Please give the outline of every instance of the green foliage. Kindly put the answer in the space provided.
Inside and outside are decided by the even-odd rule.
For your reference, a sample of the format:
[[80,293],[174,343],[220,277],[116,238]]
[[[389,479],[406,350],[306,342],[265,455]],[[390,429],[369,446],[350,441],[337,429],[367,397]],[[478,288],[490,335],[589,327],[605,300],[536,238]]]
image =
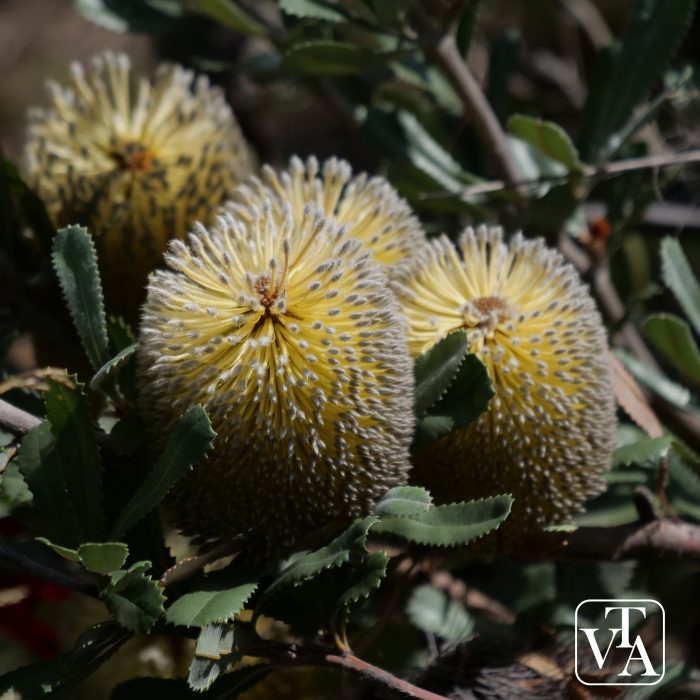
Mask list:
[[135,354],[137,347],[135,342],[120,351],[110,360],[101,367],[94,375],[90,383],[90,388],[94,390],[99,388],[107,378],[112,377],[122,366],[126,362]]
[[635,0],[621,47],[607,53],[593,83],[596,89],[591,91],[583,116],[581,131],[581,151],[585,157],[597,162],[609,151],[616,149],[619,144],[615,139],[632,118],[634,109],[645,99],[658,79],[660,73],[675,51],[688,26],[695,7],[695,0],[682,0],[669,4],[663,0]]
[[459,642],[465,640],[473,634],[475,626],[472,618],[462,605],[452,599],[444,592],[427,583],[415,588],[407,606],[407,613],[412,623],[419,629],[428,634],[433,634],[449,642]]
[[432,498],[428,491],[422,487],[412,486],[401,486],[390,489],[375,506],[375,514],[381,517],[403,517],[418,516],[430,510],[432,506]]
[[80,561],[86,570],[95,573],[105,575],[120,569],[125,563],[129,553],[128,545],[118,542],[108,542],[106,543],[87,543],[81,544],[77,551],[77,555]]
[[667,236],[661,243],[662,274],[664,282],[673,292],[696,332],[700,334],[700,286],[693,274],[689,263],[678,240]]
[[110,360],[110,356],[102,291],[94,243],[91,236],[85,228],[78,226],[72,226],[60,230],[55,237],[52,256],[54,268],[67,304],[88,357],[94,369],[98,369]]
[[662,313],[650,315],[643,324],[644,333],[658,351],[681,374],[697,384],[700,384],[700,352],[687,323],[673,314]]
[[688,405],[691,399],[691,394],[686,387],[671,380],[662,372],[642,362],[630,353],[620,350],[616,350],[615,354],[620,358],[627,369],[633,374],[635,378],[665,400],[674,405],[682,408]]
[[579,172],[583,167],[576,148],[567,133],[555,123],[534,118],[525,115],[517,114],[510,117],[507,125],[509,133],[539,149],[549,159],[561,163],[571,172]]
[[102,470],[101,459],[94,430],[90,419],[86,397],[79,385],[74,389],[69,389],[65,385],[50,381],[49,390],[44,394],[48,420],[55,439],[55,449],[61,465],[66,491],[73,504],[84,538],[88,540],[98,540],[102,537],[104,528],[104,516],[102,510]]
[[397,56],[397,52],[387,52],[379,53],[359,46],[353,43],[330,40],[316,40],[295,44],[284,53],[283,66],[290,70],[315,75],[348,75],[366,71],[383,66]]
[[162,589],[157,581],[146,575],[144,571],[150,569],[150,562],[138,562],[126,570],[121,569],[110,572],[110,581],[101,592],[100,596],[107,606],[117,623],[127,630],[138,633],[149,633],[163,612],[165,599]]
[[153,509],[179,480],[198,462],[202,459],[211,448],[215,435],[205,411],[201,406],[191,406],[174,425],[163,452],[140,487],[133,495],[122,511],[112,529],[111,537],[117,539]]
[[373,532],[379,534],[392,535],[420,545],[442,547],[447,547],[467,544],[497,528],[509,515],[513,499],[507,495],[500,496],[462,503],[456,503],[432,507],[426,511],[407,515],[383,518],[371,528]]
[[280,0],[280,9],[287,14],[302,18],[308,18],[319,19],[334,22],[341,22],[346,19],[344,15],[335,8],[332,4],[326,3],[321,0]]
[[189,7],[209,17],[224,26],[244,34],[263,37],[267,34],[265,28],[247,12],[242,9],[238,3],[231,0],[191,0]]
[[613,462],[614,466],[629,466],[634,464],[641,465],[649,464],[656,465],[663,458],[667,457],[673,441],[672,436],[663,436],[658,438],[651,438],[639,440],[634,442],[617,448],[613,457]]

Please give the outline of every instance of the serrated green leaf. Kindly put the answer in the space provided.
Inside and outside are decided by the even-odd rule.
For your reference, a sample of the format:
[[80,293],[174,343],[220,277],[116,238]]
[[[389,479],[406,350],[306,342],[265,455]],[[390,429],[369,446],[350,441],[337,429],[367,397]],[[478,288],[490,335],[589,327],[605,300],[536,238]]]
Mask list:
[[406,610],[409,618],[416,627],[427,634],[433,634],[449,642],[462,642],[473,634],[475,627],[474,620],[464,607],[451,599],[448,595],[429,584],[424,584],[415,589],[408,603]]
[[198,405],[189,407],[180,419],[175,423],[162,454],[142,484],[127,504],[112,529],[110,539],[118,540],[131,527],[155,507],[168,492],[194,465],[200,461],[211,448],[215,434],[204,409]]
[[[111,696],[111,700],[154,700],[158,698],[166,698],[170,700],[190,700],[193,696],[186,681],[182,679],[134,678],[117,686]],[[264,679],[270,671],[268,667],[261,665],[256,665],[235,670],[216,680],[207,691],[198,693],[196,697],[202,700],[232,700]]]
[[303,554],[286,567],[272,583],[263,592],[256,607],[256,616],[267,606],[286,591],[306,581],[311,579],[325,570],[339,567],[354,558],[358,558],[366,553],[366,540],[369,529],[380,520],[377,516],[370,516],[356,521],[340,535],[327,545],[315,551]]
[[665,374],[641,361],[632,354],[620,349],[615,349],[615,353],[635,378],[665,400],[672,404],[682,408],[689,404],[691,397],[690,391],[680,384],[669,379]]
[[450,433],[454,428],[454,421],[450,416],[429,414],[417,420],[412,449],[416,450]]
[[662,275],[665,283],[674,294],[696,332],[700,335],[700,286],[692,271],[687,259],[677,239],[671,237],[667,237],[662,240],[661,247]]
[[361,600],[368,598],[374,590],[378,588],[386,575],[387,567],[390,560],[389,556],[383,552],[374,552],[365,557],[362,561],[351,566],[347,577],[344,582],[344,589],[337,602],[337,606],[345,609]]
[[104,530],[104,519],[102,509],[102,468],[101,459],[94,430],[90,419],[87,402],[80,385],[73,389],[49,380],[49,388],[44,397],[47,415],[55,440],[56,450],[59,457],[66,490],[73,505],[84,534],[84,539],[99,541],[102,537]]
[[283,66],[290,70],[315,75],[349,75],[368,71],[385,65],[398,56],[397,52],[390,52],[378,53],[353,43],[330,40],[314,40],[293,45],[285,54],[283,60]]
[[562,163],[571,172],[578,172],[582,170],[583,166],[579,158],[577,150],[568,134],[556,123],[515,113],[508,121],[508,131],[515,136],[537,148],[550,159]]
[[647,318],[642,327],[645,335],[659,352],[683,375],[694,382],[700,385],[700,352],[687,323],[675,315],[669,314],[653,314]]
[[110,356],[106,326],[102,288],[97,263],[97,256],[93,239],[85,228],[78,226],[71,226],[58,231],[54,240],[52,257],[55,270],[68,307],[87,355],[94,369],[98,369],[110,360]]
[[[13,459],[0,474],[0,501],[9,506],[11,510],[22,505],[31,503],[33,496],[23,476],[17,463]],[[0,454],[0,463],[4,455]]]
[[339,22],[348,21],[343,13],[325,3],[320,0],[280,0],[279,5],[280,9],[287,14],[302,18],[311,18],[324,20],[332,22]]
[[483,180],[466,171],[462,167],[443,146],[439,144],[412,113],[401,110],[398,115],[399,123],[403,129],[406,141],[405,154],[416,168],[426,174],[445,189],[452,192],[457,192],[468,184],[475,184]]
[[233,0],[188,0],[188,7],[205,15],[223,25],[241,33],[261,37],[267,37],[267,31],[265,27],[246,12]]
[[375,506],[375,514],[381,517],[401,517],[418,515],[428,511],[432,505],[432,497],[428,491],[422,487],[414,486],[401,486],[390,489]]
[[178,625],[202,627],[213,623],[231,621],[243,608],[259,585],[256,581],[252,581],[229,589],[199,591],[183,595],[170,606],[166,613],[166,620],[172,624]]
[[462,362],[467,354],[468,344],[466,332],[458,330],[450,333],[429,349],[416,358],[414,366],[415,386],[415,410],[417,417],[422,415],[441,398],[453,381]]
[[50,540],[68,545],[77,545],[81,538],[81,534],[72,503],[67,493],[61,464],[49,422],[44,422],[27,433],[22,440],[19,452],[15,460],[33,496],[32,506],[45,521],[46,533]]
[[79,560],[85,569],[94,573],[106,575],[113,571],[120,569],[125,563],[129,553],[128,545],[118,542],[107,542],[105,543],[84,543],[80,545],[77,551],[77,555]]
[[98,389],[104,380],[111,375],[134,354],[137,348],[137,344],[133,343],[121,351],[98,370],[93,377],[90,383],[90,388],[94,390]]
[[383,518],[371,527],[374,533],[396,536],[418,544],[429,546],[454,546],[466,544],[497,528],[509,515],[513,500],[508,494],[464,503],[457,503],[433,507],[425,513],[406,517]]
[[217,678],[242,658],[242,653],[232,651],[237,645],[236,637],[238,631],[233,625],[213,624],[204,626],[198,637],[194,657],[190,666],[188,678],[188,686],[194,690],[201,691],[208,689]]
[[598,90],[592,91],[584,108],[581,130],[581,143],[583,156],[597,161],[614,145],[614,135],[622,130],[633,117],[634,109],[644,101],[678,46],[690,22],[695,6],[695,0],[678,0],[670,4],[665,0],[636,0],[633,5],[621,47],[605,54],[601,68],[595,71],[591,82]]
[[37,537],[36,541],[45,545],[52,549],[55,553],[69,561],[79,563],[80,561],[77,550],[55,544],[45,537]]
[[613,458],[613,466],[630,466],[634,464],[641,465],[657,465],[660,460],[668,455],[669,451],[673,442],[672,436],[663,436],[655,438],[646,438],[617,448],[614,453]]
[[99,594],[119,625],[128,630],[138,633],[149,633],[163,612],[165,600],[162,589],[156,580],[144,574],[143,569],[144,563],[139,563],[129,570],[112,572],[111,581]]
[[467,354],[456,372],[452,381],[442,397],[430,410],[431,414],[448,416],[452,419],[454,428],[464,428],[479,417],[486,410],[491,399],[496,394],[493,384],[484,363],[474,354]]

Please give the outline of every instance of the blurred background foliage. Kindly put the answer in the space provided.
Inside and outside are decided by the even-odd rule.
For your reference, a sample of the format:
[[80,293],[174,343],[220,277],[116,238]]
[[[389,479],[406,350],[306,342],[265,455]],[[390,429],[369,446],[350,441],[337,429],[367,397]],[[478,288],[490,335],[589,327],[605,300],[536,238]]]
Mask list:
[[[441,0],[248,0],[0,0],[0,143],[10,163],[18,163],[27,107],[40,102],[46,78],[64,79],[70,59],[85,59],[105,47],[128,51],[137,66],[148,68],[165,59],[193,66],[221,85],[260,161],[282,166],[290,155],[342,156],[359,169],[385,174],[416,209],[429,232],[455,235],[466,223],[497,222],[558,244],[588,279],[605,315],[616,355],[648,393],[648,404],[618,370],[616,393],[624,409],[609,490],[578,519],[581,526],[606,528],[635,524],[650,509],[700,523],[699,294],[693,271],[700,269],[699,212],[700,25],[693,0],[474,0],[464,3]],[[448,695],[461,683],[476,697],[596,697],[572,681],[571,628],[575,606],[586,597],[654,597],[667,611],[667,677],[661,686],[625,694],[625,698],[700,697],[700,607],[697,600],[700,572],[696,560],[639,556],[630,561],[552,561],[545,549],[523,552],[523,561],[474,562],[445,554],[420,566],[391,569],[392,581],[357,610],[350,628],[353,641],[373,663]],[[69,319],[58,300],[49,262],[51,227],[11,164],[2,173],[32,234],[19,241],[5,241],[0,316],[6,356],[0,377],[2,396],[38,415],[45,413],[40,391],[53,376],[32,372],[40,364],[88,372]],[[22,574],[0,573],[0,671],[68,650],[84,628],[104,616],[72,595]],[[121,648],[125,663],[109,662],[75,697],[109,697],[115,685],[133,675],[182,675],[193,642],[151,636]],[[278,670],[245,697],[371,697],[372,690],[326,672],[281,676]],[[456,51],[486,97],[505,137],[507,156],[499,158],[473,111],[466,110],[458,79],[439,51],[453,28]],[[21,486],[4,479],[0,516],[22,505]],[[124,686],[111,697],[156,697],[166,686]],[[658,620],[650,620],[640,632],[659,653]],[[119,350],[129,346],[129,331],[112,323],[111,340]],[[179,683],[167,687],[167,693],[187,693]],[[9,537],[16,522],[2,521]],[[11,449],[12,436],[0,434]]]

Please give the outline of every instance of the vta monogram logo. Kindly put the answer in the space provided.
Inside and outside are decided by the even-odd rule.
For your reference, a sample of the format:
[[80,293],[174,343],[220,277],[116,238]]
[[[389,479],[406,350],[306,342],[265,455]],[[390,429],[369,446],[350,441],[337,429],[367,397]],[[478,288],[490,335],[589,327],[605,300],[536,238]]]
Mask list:
[[[665,610],[656,600],[588,599],[576,606],[576,627],[575,666],[577,678],[582,684],[591,686],[610,685],[654,685],[661,681],[665,672]],[[660,613],[662,629],[662,660],[654,664],[641,636],[633,633],[634,628],[652,615]],[[580,658],[590,658],[590,654],[584,655],[584,644],[589,647],[599,671],[606,672],[607,682],[592,682],[586,670],[591,671],[590,664],[581,665]],[[580,621],[584,619],[591,620],[602,619],[598,627],[582,627]]]

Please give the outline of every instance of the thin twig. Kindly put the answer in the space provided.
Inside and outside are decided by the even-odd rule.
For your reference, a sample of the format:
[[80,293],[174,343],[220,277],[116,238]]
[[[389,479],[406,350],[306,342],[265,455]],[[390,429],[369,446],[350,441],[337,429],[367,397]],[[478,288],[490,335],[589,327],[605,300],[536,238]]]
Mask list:
[[510,182],[506,180],[494,180],[448,191],[425,192],[420,195],[421,200],[434,200],[458,197],[464,199],[481,195],[513,190],[523,191],[536,188],[546,184],[554,185],[563,184],[574,179],[579,180],[602,179],[619,175],[623,173],[700,162],[700,148],[681,153],[654,155],[616,161],[598,166],[584,166],[580,171],[568,173],[562,175],[544,176],[533,179]]
[[0,399],[0,427],[19,437],[41,424],[41,419]]

